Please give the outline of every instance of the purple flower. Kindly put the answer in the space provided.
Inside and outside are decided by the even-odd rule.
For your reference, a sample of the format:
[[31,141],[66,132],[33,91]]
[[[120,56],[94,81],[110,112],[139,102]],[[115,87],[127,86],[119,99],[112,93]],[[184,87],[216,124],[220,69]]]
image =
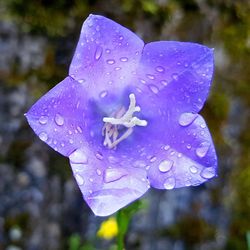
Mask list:
[[102,16],[90,15],[84,23],[82,28],[80,37],[69,71],[69,76],[62,81],[35,103],[26,115],[30,125],[38,136],[56,151],[69,158],[73,173],[85,200],[96,215],[105,216],[112,214],[129,203],[140,197],[151,187],[162,189],[169,189],[198,185],[216,176],[217,159],[213,143],[208,129],[204,120],[198,113],[203,106],[209,91],[213,70],[213,50],[201,45],[193,43],[170,41],[159,41],[146,44],[132,32],[118,24]]

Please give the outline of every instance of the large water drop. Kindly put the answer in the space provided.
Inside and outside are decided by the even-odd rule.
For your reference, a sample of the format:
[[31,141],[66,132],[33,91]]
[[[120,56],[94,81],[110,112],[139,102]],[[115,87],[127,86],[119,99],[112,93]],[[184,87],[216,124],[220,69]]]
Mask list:
[[46,116],[41,116],[39,119],[39,123],[43,125],[47,124],[48,120],[48,117]]
[[189,169],[191,173],[196,174],[198,171],[197,167],[193,165],[192,166],[191,165]]
[[41,132],[39,135],[39,138],[43,141],[47,141],[48,137],[48,136],[45,132]]
[[59,115],[61,114],[56,114],[55,117],[55,121],[57,125],[62,126],[64,124],[64,120],[63,116]]
[[76,174],[74,175],[76,180],[78,184],[79,185],[83,185],[84,184],[84,180],[83,179],[79,174]]
[[122,169],[115,168],[109,169],[109,168],[105,170],[104,177],[104,181],[107,183],[116,181],[120,179],[124,176],[126,175],[124,171],[122,171]]
[[182,113],[179,118],[179,124],[182,126],[187,126],[191,124],[198,116],[198,114],[188,113]]
[[201,158],[205,157],[209,149],[210,145],[210,143],[206,142],[201,143],[200,145],[196,150],[196,155]]
[[164,183],[165,190],[166,189],[170,190],[173,189],[175,186],[175,178],[173,177],[169,177],[169,179],[168,177]]
[[214,177],[215,175],[215,169],[212,167],[206,167],[208,168],[204,168],[201,173],[201,176],[204,178],[209,179]]
[[88,158],[84,151],[81,149],[76,149],[76,150],[72,152],[69,156],[70,161],[73,163],[81,163],[86,164],[88,160]]
[[160,163],[159,168],[159,170],[162,172],[168,172],[170,169],[171,171],[171,169],[173,165],[173,161],[171,160],[164,160]]

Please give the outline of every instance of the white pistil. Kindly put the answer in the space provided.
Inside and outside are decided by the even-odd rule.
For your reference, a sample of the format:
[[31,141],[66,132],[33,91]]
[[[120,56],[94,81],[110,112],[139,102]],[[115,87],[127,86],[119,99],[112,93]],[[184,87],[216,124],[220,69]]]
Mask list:
[[[138,112],[141,110],[139,106],[136,106],[136,101],[134,93],[129,95],[130,100],[130,104],[128,109],[126,113],[124,108],[120,109],[116,114],[115,117],[105,117],[104,116],[103,121],[105,124],[102,130],[103,137],[104,135],[105,137],[104,142],[103,144],[109,148],[115,148],[117,144],[128,137],[133,131],[133,127],[136,126],[144,126],[148,125],[146,120],[142,120],[136,117],[133,117],[134,112]],[[119,133],[118,128],[119,125],[126,126],[124,127],[128,128],[123,135],[118,138]]]

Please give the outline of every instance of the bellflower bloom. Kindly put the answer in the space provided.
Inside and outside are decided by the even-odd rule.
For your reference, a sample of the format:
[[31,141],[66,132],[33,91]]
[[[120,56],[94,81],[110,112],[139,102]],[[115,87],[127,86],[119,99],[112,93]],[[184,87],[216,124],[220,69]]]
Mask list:
[[83,24],[78,44],[69,69],[69,75],[34,104],[26,115],[29,123],[32,128],[39,137],[56,151],[69,158],[73,173],[85,200],[96,215],[103,216],[110,215],[140,197],[151,187],[170,190],[176,188],[198,185],[216,176],[217,159],[213,143],[208,129],[204,120],[198,113],[203,106],[210,88],[213,71],[213,50],[198,44],[185,42],[167,41],[159,41],[146,44],[132,32],[111,20],[101,16],[90,15]]

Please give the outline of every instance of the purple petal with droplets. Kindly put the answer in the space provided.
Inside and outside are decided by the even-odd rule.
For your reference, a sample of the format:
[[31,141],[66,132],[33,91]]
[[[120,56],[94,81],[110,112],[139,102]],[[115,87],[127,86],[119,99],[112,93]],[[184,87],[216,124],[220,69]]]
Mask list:
[[[158,146],[157,159],[151,166],[148,172],[149,181],[154,188],[169,189],[201,184],[211,178],[216,176],[217,170],[217,159],[213,143],[210,134],[202,117],[198,115],[189,125],[183,125],[181,121],[181,115],[179,122],[172,121],[172,128],[170,133],[161,133],[161,140],[159,140],[161,147]],[[163,171],[164,169],[162,165],[167,160],[168,165],[165,169],[168,171]]]
[[[140,88],[143,92],[145,96],[156,95],[156,101],[160,100],[162,107],[170,104],[175,106],[176,111],[183,112],[191,112],[196,113],[200,111],[207,97],[211,83],[213,71],[213,50],[201,45],[193,43],[168,41],[163,41],[161,42],[153,42],[145,45],[137,74],[138,78],[136,87]],[[162,95],[158,99],[160,92],[164,92],[164,96]]]
[[88,100],[85,99],[86,94],[83,86],[79,83],[70,77],[67,77],[36,102],[27,113],[26,116],[30,125],[36,134],[45,142],[54,149],[65,156],[67,156],[77,148],[86,143],[86,139],[84,135],[86,132],[88,116],[89,111],[87,106]]
[[75,79],[83,83],[88,92],[89,96],[104,98],[108,96],[110,92],[118,94],[130,81],[137,67],[144,44],[142,40],[129,30],[111,20],[101,16],[91,14],[83,24],[78,44],[70,67],[69,74]]
[[94,154],[94,151],[87,148],[81,148],[73,152],[69,157],[73,173],[85,200],[96,215],[101,216],[107,216],[115,212],[140,197],[148,190],[149,186],[145,170],[128,166],[123,168],[119,163],[115,163],[115,159],[111,160],[101,155]]

